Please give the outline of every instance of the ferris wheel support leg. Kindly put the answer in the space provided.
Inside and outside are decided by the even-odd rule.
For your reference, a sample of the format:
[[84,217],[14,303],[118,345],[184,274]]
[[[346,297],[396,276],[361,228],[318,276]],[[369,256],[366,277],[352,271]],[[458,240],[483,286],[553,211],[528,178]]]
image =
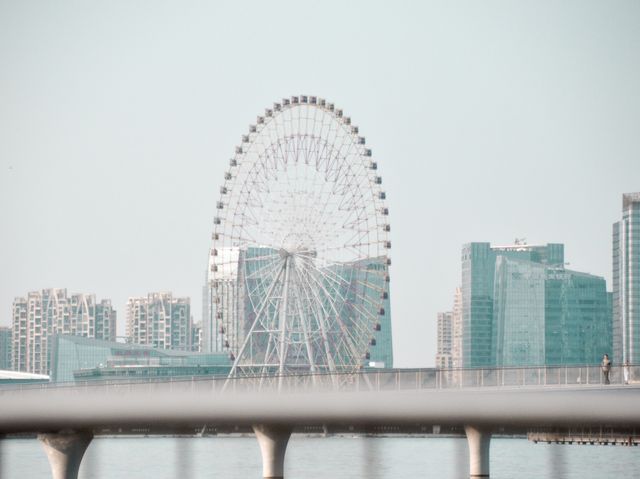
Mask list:
[[489,429],[473,426],[465,425],[465,432],[467,437],[469,453],[470,474],[470,478],[485,477],[490,477],[490,456],[489,452],[491,436],[491,433]]
[[263,478],[267,479],[282,479],[284,476],[284,461],[286,449],[291,433],[291,428],[285,426],[260,424],[252,426],[255,433],[261,450],[263,465]]

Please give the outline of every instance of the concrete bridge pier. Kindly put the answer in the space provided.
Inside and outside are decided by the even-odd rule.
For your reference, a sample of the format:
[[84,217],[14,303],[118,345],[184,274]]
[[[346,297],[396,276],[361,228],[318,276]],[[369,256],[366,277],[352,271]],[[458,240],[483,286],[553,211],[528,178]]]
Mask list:
[[263,478],[276,479],[282,479],[284,476],[284,461],[287,444],[291,435],[291,429],[283,426],[258,424],[260,425],[253,425],[253,429],[255,433],[261,450],[263,465]]
[[489,477],[490,473],[490,456],[489,452],[490,448],[491,433],[490,429],[466,425],[465,432],[467,437],[469,453],[470,475],[471,478],[484,477]]
[[89,432],[62,431],[58,433],[49,433],[39,434],[38,437],[48,457],[53,476],[53,479],[77,479],[78,473],[82,458],[94,435]]

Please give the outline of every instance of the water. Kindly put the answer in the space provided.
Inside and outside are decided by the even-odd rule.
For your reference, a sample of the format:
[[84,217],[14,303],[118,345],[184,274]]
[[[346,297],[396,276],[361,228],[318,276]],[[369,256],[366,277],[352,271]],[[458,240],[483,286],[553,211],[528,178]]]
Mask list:
[[[386,479],[423,478],[456,479],[468,478],[467,440],[454,438],[421,438],[307,437],[294,435],[289,444],[285,469],[287,479]],[[261,478],[260,452],[254,437],[159,438],[95,438],[87,451],[80,472],[80,479],[116,478],[139,479],[200,479],[218,477],[228,479]],[[640,477],[640,447],[559,445],[535,444],[523,439],[493,438],[491,444],[491,477],[495,479],[529,478],[580,479],[619,477],[633,478]],[[6,479],[50,479],[49,466],[42,448],[36,439],[2,440],[0,452],[1,478]]]

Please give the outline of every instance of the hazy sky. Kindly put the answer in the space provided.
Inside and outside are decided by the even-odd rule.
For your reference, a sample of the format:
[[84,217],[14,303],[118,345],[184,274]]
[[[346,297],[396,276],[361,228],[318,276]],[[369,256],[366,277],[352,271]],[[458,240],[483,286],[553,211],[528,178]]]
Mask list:
[[119,315],[119,334],[124,334],[126,298],[162,289],[191,297],[194,320],[201,317],[201,296],[216,200],[229,158],[255,116],[279,99],[300,93],[322,96],[342,107],[368,140],[386,186],[392,231],[391,294],[396,366],[434,365],[436,312],[451,309],[454,289],[460,282],[460,247],[467,241],[511,242],[519,236],[531,242],[562,242],[571,268],[611,277],[611,223],[620,216],[622,192],[640,191],[640,1],[425,2],[237,1],[0,1],[0,324],[10,325],[12,298],[45,287],[66,287],[71,292],[91,292],[114,301]]

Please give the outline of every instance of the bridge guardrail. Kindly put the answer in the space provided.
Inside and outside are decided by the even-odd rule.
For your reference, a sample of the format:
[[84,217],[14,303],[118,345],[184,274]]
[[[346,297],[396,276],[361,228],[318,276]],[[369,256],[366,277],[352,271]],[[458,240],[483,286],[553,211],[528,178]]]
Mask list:
[[[597,385],[605,385],[605,379],[600,365],[566,366],[444,369],[423,368],[419,369],[365,370],[349,373],[327,373],[241,377],[214,376],[204,377],[145,378],[129,380],[91,380],[82,382],[5,385],[0,385],[0,393],[6,391],[44,389],[90,389],[96,387],[103,387],[123,389],[142,388],[151,391],[159,388],[180,391],[204,391],[219,392],[224,390],[238,392],[262,390],[272,390],[293,392],[313,390],[324,391],[366,391],[477,388],[502,387],[527,387]],[[619,385],[640,382],[640,365],[612,366],[609,376],[610,384]]]

